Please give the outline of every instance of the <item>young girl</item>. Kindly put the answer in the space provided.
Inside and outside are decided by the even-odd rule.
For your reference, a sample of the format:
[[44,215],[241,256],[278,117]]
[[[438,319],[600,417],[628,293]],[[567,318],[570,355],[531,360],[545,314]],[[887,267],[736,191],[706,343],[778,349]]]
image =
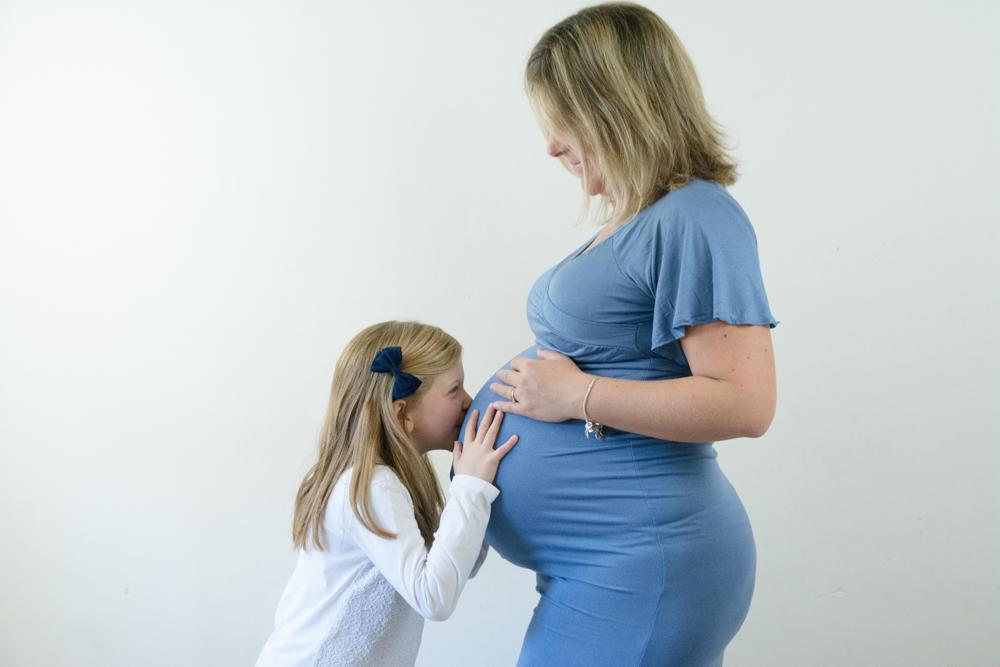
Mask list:
[[[351,340],[337,363],[317,461],[304,478],[296,498],[292,534],[299,561],[277,607],[275,628],[256,663],[258,667],[277,665],[414,665],[425,619],[444,620],[452,613],[466,580],[476,572],[486,555],[485,528],[498,490],[492,484],[499,462],[517,441],[515,435],[494,450],[493,446],[504,413],[488,410],[477,430],[475,410],[466,428],[464,445],[456,440],[471,399],[464,389],[460,344],[439,328],[418,323],[389,321],[368,327]],[[453,449],[454,476],[446,505],[427,451]]]

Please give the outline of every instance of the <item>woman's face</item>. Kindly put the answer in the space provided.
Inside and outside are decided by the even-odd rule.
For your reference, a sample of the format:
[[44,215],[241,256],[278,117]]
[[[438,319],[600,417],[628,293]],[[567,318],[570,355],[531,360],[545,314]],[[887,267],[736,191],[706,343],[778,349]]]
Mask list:
[[603,177],[598,170],[592,153],[586,152],[584,156],[577,155],[566,141],[555,133],[548,133],[547,150],[549,155],[560,160],[571,171],[579,178],[583,178],[582,160],[586,159],[588,172],[586,181],[582,185],[587,195],[592,196],[604,193],[604,182]]

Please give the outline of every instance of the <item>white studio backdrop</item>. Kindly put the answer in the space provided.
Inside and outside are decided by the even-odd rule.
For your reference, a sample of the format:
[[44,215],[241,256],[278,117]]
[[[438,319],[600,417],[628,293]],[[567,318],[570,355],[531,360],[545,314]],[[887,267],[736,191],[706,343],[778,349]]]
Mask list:
[[[388,318],[414,318],[442,326],[463,341],[469,392],[531,340],[523,304],[534,278],[593,232],[576,226],[578,183],[549,157],[520,85],[526,53],[545,29],[583,5],[569,2],[112,2],[0,2],[0,664],[13,667],[251,665],[271,628],[275,605],[294,564],[289,533],[293,496],[314,452],[334,364],[343,344],[363,326]],[[686,44],[698,69],[710,109],[730,135],[744,176],[732,190],[755,224],[766,287],[780,325],[773,333],[779,373],[778,415],[765,438],[719,443],[720,461],[747,505],[759,546],[758,583],[749,618],[727,653],[728,665],[993,665],[1000,653],[1000,530],[998,394],[998,104],[1000,11],[996,2],[787,2],[651,2]],[[492,555],[448,622],[426,625],[419,666],[513,665],[536,597],[532,575]],[[443,478],[449,455],[433,455]]]

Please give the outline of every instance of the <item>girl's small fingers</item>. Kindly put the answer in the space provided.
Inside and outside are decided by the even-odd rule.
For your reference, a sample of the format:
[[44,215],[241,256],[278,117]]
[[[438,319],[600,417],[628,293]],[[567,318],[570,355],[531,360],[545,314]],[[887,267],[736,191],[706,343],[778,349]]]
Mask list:
[[481,421],[476,435],[477,439],[483,437],[483,436],[491,423],[496,412],[496,408],[491,404],[487,409]]
[[479,413],[478,409],[472,411],[471,415],[469,417],[466,427],[465,440],[469,441],[475,438],[478,413]]
[[496,437],[503,421],[504,413],[500,411],[496,411],[485,435],[486,442],[491,445],[495,442]]
[[497,454],[497,459],[502,458],[512,449],[519,439],[517,434],[510,437],[507,441],[498,447],[494,450]]

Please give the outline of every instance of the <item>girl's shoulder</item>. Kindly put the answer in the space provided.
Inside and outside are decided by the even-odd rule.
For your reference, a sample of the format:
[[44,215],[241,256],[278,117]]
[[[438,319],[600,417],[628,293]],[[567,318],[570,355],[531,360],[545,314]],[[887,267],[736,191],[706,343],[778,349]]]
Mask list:
[[394,487],[404,488],[404,485],[393,468],[382,464],[376,464],[373,470],[372,477],[372,485],[388,485]]
[[[328,530],[342,530],[342,527],[354,523],[356,518],[352,509],[351,490],[351,481],[353,474],[353,468],[347,468],[336,482],[332,490],[327,503],[324,523]],[[409,493],[393,469],[384,465],[378,464],[373,468],[369,492],[369,498],[376,510],[384,504],[387,496],[393,497],[393,492],[405,494],[405,498],[409,499]]]
[[[409,492],[394,469],[382,464],[376,464],[372,470],[369,492],[370,498],[375,501],[387,491],[394,492],[401,492],[409,498]],[[348,468],[337,483],[338,490],[345,495],[350,493],[351,478],[354,468]]]
[[[406,489],[395,471],[391,467],[381,464],[376,464],[373,468],[371,478],[371,484],[372,488],[386,486],[392,488]],[[352,478],[354,470],[353,467],[348,467],[342,474],[335,484],[333,494],[340,492],[349,493]]]
[[[377,462],[372,469],[372,480],[394,479],[399,480],[398,476],[392,467]],[[354,473],[354,466],[346,467],[338,482],[349,480]]]

